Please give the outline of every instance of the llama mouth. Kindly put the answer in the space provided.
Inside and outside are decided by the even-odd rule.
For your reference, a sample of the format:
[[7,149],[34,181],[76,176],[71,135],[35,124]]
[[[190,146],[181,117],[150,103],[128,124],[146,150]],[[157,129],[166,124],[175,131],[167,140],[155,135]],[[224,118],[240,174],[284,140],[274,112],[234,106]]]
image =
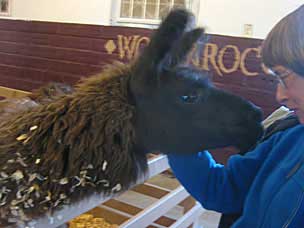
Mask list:
[[246,151],[246,152],[254,148],[254,147],[264,135],[264,129],[261,122],[258,122],[250,124],[246,123],[238,124],[236,125],[239,130],[239,137],[231,139],[231,142],[229,146],[232,146],[237,148],[241,151]]

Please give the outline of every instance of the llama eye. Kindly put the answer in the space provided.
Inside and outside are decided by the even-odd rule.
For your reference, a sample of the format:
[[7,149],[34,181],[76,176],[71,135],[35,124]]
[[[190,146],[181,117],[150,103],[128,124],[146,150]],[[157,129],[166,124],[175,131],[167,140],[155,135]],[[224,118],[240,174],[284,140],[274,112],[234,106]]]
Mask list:
[[198,100],[198,96],[196,95],[183,95],[182,97],[181,95],[181,100],[185,103],[191,103],[189,104],[194,103]]

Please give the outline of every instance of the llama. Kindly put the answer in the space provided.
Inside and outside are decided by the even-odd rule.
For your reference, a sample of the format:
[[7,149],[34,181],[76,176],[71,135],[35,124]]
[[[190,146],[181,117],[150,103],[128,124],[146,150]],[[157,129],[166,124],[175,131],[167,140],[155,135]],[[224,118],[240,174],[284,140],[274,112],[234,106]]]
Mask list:
[[240,148],[252,146],[262,134],[261,119],[261,111],[248,101],[224,91],[215,88],[209,78],[208,73],[187,64],[188,55],[196,44],[204,43],[204,28],[194,28],[194,16],[186,10],[176,9],[170,13],[154,33],[149,44],[135,62],[130,64],[115,63],[96,76],[88,78],[77,85],[73,93],[59,98],[47,104],[41,105],[10,119],[0,127],[0,212],[1,224],[23,223],[74,203],[95,193],[106,195],[123,191],[145,175],[147,168],[146,153],[154,151],[165,153],[193,153],[201,150],[230,145],[234,145]]
[[16,113],[18,113],[34,107],[40,104],[46,104],[63,95],[72,93],[73,89],[72,87],[66,84],[61,83],[51,82],[33,91],[29,96],[21,98],[8,98],[0,101],[0,123],[7,119],[12,117]]

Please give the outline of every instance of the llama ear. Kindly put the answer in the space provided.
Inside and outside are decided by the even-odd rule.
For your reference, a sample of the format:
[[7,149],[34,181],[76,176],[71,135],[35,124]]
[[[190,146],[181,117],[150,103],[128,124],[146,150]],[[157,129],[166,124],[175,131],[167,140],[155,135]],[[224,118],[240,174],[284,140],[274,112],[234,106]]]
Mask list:
[[162,68],[163,62],[165,57],[169,55],[175,45],[183,36],[185,32],[192,30],[195,25],[195,18],[193,14],[188,11],[184,9],[176,9],[171,11],[161,24],[157,30],[153,34],[149,44],[143,51],[136,61],[133,66],[131,81],[131,89],[134,88],[137,90],[151,89],[156,86],[156,82],[158,81],[158,76],[159,72]]
[[163,61],[164,68],[170,69],[180,64],[185,63],[187,59],[189,54],[193,48],[195,44],[198,45],[197,50],[201,50],[205,42],[204,29],[202,28],[198,28],[191,31],[187,32],[174,44],[172,49],[166,56]]
[[170,12],[168,16],[164,20],[154,34],[151,39],[150,43],[144,51],[142,57],[151,59],[152,57],[154,63],[158,63],[166,56],[168,52],[170,52],[175,42],[181,38],[185,32],[190,30],[194,28],[195,24],[195,18],[193,14],[183,9],[178,9]]

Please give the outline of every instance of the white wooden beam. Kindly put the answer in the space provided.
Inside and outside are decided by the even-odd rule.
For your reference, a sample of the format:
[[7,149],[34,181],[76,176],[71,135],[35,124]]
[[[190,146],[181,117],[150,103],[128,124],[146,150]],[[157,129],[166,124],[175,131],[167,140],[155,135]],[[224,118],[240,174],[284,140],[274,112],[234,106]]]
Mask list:
[[[63,209],[54,212],[53,216],[50,218],[46,216],[36,220],[29,224],[28,227],[35,228],[53,228],[58,227],[76,217],[96,207],[106,201],[119,195],[118,194],[106,197],[96,194],[95,194],[79,202],[72,205],[68,205],[63,207]],[[169,167],[167,157],[163,155],[153,158],[148,161],[148,174],[145,178],[138,181],[137,184],[143,183],[147,179],[168,169]]]
[[189,195],[185,189],[181,186],[179,187],[151,205],[151,206],[142,211],[133,217],[131,219],[120,225],[120,228],[133,228],[146,227],[153,223],[154,221],[166,213]]
[[197,203],[193,208],[186,213],[183,217],[179,219],[173,224],[168,228],[186,228],[188,227],[195,222],[195,221],[205,210],[202,206]]

